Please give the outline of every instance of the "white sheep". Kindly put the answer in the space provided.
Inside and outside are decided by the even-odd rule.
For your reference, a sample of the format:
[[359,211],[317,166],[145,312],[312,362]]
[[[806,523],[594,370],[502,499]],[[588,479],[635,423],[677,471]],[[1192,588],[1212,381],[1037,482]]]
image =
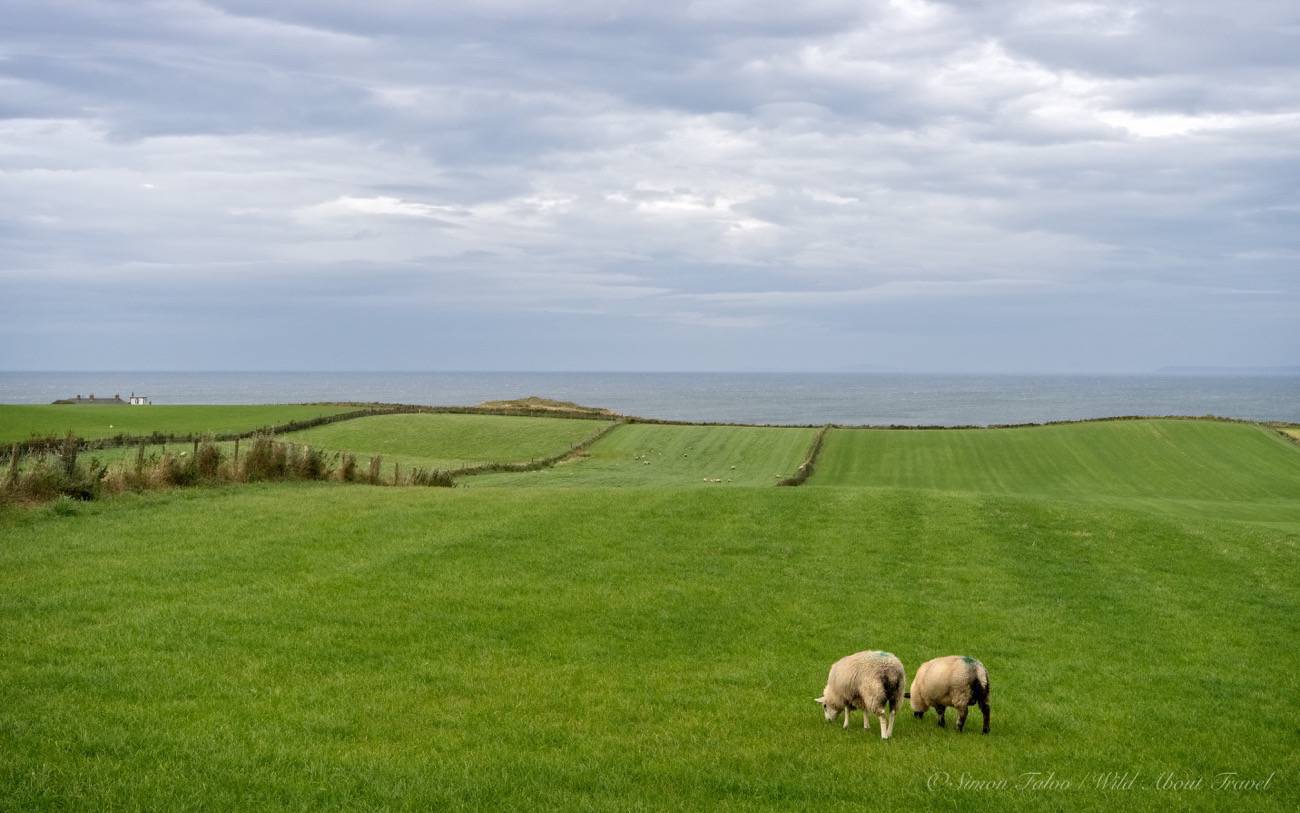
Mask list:
[[876,714],[879,720],[882,739],[888,739],[892,734],[896,711],[903,698],[903,687],[906,679],[903,663],[891,653],[880,651],[863,651],[842,658],[831,665],[823,695],[815,700],[823,707],[825,720],[829,722],[842,712],[844,716],[844,727],[848,728],[850,709],[857,708],[864,711],[864,729],[869,729],[870,714]]
[[920,720],[929,708],[936,708],[940,728],[945,725],[945,711],[948,706],[954,706],[958,712],[957,731],[963,731],[969,705],[978,705],[983,718],[982,734],[989,733],[990,719],[989,696],[990,687],[987,670],[979,660],[965,656],[945,656],[928,661],[919,667],[907,695],[915,717]]

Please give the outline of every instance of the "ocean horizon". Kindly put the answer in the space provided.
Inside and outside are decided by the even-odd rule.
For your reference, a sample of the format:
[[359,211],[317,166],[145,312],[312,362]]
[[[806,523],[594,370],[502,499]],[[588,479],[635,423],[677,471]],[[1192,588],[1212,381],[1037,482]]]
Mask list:
[[782,424],[975,425],[1042,422],[1137,415],[1215,416],[1253,420],[1300,422],[1300,375],[1074,374],[915,374],[880,372],[760,373],[748,372],[324,372],[298,371],[158,372],[154,371],[22,372],[0,372],[0,403],[38,404],[78,395],[147,395],[156,404],[238,404],[334,401],[387,402],[445,406],[473,405],[487,400],[539,396],[612,409],[620,413],[676,420]]

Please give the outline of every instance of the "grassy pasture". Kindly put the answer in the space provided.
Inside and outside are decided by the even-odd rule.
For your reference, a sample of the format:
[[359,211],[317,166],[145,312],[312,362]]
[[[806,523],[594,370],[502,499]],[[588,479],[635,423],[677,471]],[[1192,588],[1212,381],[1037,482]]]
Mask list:
[[153,405],[140,407],[109,405],[12,405],[0,405],[0,443],[25,440],[33,436],[63,436],[69,431],[82,438],[95,439],[124,434],[128,435],[210,433],[242,432],[277,424],[352,411],[355,407],[324,405]]
[[380,454],[389,466],[394,462],[409,466],[449,469],[489,462],[519,462],[548,457],[562,452],[608,425],[604,420],[522,417],[446,413],[442,414],[409,414],[373,416],[335,423],[283,435],[284,440],[336,451],[351,451],[360,457]]
[[[1293,810],[1300,804],[1300,751],[1291,706],[1300,678],[1300,449],[1276,434],[1243,424],[1152,420],[1010,430],[832,431],[811,482],[830,487],[770,488],[801,461],[815,430],[623,425],[592,446],[589,457],[545,472],[468,478],[469,489],[383,488],[335,484],[285,484],[182,490],[0,512],[0,808],[783,809]],[[861,648],[889,648],[912,672],[928,656],[971,653],[988,664],[992,678],[993,734],[959,734],[901,715],[893,741],[823,723],[813,703],[833,659]],[[434,416],[499,421],[479,446],[517,455],[528,418]],[[392,453],[431,461],[431,433],[410,433]],[[1270,781],[1266,789],[1214,789],[1219,773]],[[1056,777],[1049,787],[1025,787],[1034,773]]]
[[795,470],[802,460],[817,430],[800,428],[774,428],[632,424],[621,426],[586,450],[587,455],[549,469],[533,472],[483,475],[466,481],[469,485],[550,486],[656,486],[711,485],[704,480],[721,480],[716,485],[772,485]]
[[[450,469],[491,462],[521,462],[558,454],[609,425],[607,420],[594,420],[438,413],[369,416],[280,435],[281,440],[321,448],[331,452],[354,452],[363,470],[370,455],[383,455],[385,476],[390,476],[395,462],[405,470],[415,467]],[[86,461],[96,459],[113,467],[136,460],[138,445],[85,451],[82,455]],[[190,453],[193,445],[188,442],[146,445],[146,455]],[[226,458],[231,457],[236,444],[228,441],[215,444]],[[29,457],[24,465],[30,465],[34,458]]]
[[1252,425],[1208,421],[1155,419],[1004,429],[900,431],[865,429],[839,429],[830,431],[810,484],[896,487],[956,491],[1052,495],[1071,498],[1103,496],[1218,500],[1300,499],[1300,451],[1270,430]]
[[[887,489],[378,489],[332,485],[275,485],[156,494],[0,516],[0,805],[9,808],[790,809],[1111,809],[1288,810],[1300,802],[1295,724],[1285,705],[1300,689],[1300,535],[1249,522],[1192,520],[1066,500]],[[994,732],[987,738],[900,716],[894,740],[823,723],[812,702],[834,657],[865,647],[888,647],[913,671],[929,655],[970,652],[990,665]],[[1181,779],[1233,770],[1257,779],[1278,772],[1267,791],[1157,790],[1152,784],[1168,770]],[[962,775],[982,782],[1052,771],[1073,786],[1054,790],[962,790]],[[1094,785],[1107,772],[1138,774],[1133,789],[1105,791]]]

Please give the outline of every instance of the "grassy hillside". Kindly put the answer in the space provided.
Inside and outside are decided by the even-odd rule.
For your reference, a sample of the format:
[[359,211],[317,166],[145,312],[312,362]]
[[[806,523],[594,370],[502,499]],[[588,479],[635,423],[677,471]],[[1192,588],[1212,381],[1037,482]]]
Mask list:
[[[772,485],[800,465],[816,429],[630,424],[619,427],[587,450],[587,456],[546,470],[519,474],[494,474],[472,478],[469,485],[552,486]],[[706,478],[721,483],[705,483]]]
[[[1293,809],[1299,802],[1295,721],[1277,705],[1300,689],[1300,537],[1250,523],[1192,521],[1046,499],[854,489],[425,490],[330,486],[259,486],[182,492],[0,518],[0,808],[105,808],[770,809],[1161,809]],[[926,656],[968,652],[989,664],[993,688],[993,732],[987,738],[900,716],[894,739],[823,723],[814,703],[832,659],[867,646],[891,649],[912,672]],[[1158,775],[1209,776],[1229,769],[1257,779],[1278,771],[1268,791],[1159,791],[1150,787]],[[943,781],[1021,779],[1035,770],[1077,783],[1067,791],[964,791]],[[1131,791],[1098,791],[1093,778],[1106,771],[1140,774]]]
[[[1291,810],[1300,805],[1300,753],[1286,703],[1300,687],[1300,449],[1274,432],[1244,424],[1151,420],[1003,430],[831,431],[812,482],[827,487],[771,488],[799,464],[816,430],[623,424],[590,448],[590,456],[543,472],[468,478],[469,489],[386,488],[330,484],[203,488],[0,511],[0,808],[812,809]],[[901,715],[893,741],[823,723],[813,703],[835,658],[866,647],[893,650],[912,673],[926,657],[974,654],[991,669],[994,733],[960,735]],[[294,440],[422,464],[542,456],[590,435],[601,422],[450,414],[362,418],[289,436]],[[1233,770],[1243,779],[1272,779],[1266,789],[1213,789],[1216,776]],[[1055,774],[1053,788],[1024,788],[1031,773]],[[1136,778],[1127,789],[1099,789],[1107,775]],[[1158,790],[1159,777],[1203,786]]]
[[302,419],[351,411],[354,407],[319,405],[154,405],[141,407],[108,405],[6,405],[0,405],[0,443],[23,440],[33,436],[61,436],[70,431],[80,437],[92,439],[119,435],[146,435],[156,431],[166,434],[241,432]]
[[1016,429],[904,431],[853,429],[831,430],[810,484],[898,487],[957,491],[1085,496],[1158,497],[1219,500],[1300,499],[1300,450],[1267,429],[1245,424],[1184,420],[1144,420],[1089,423]]
[[497,416],[468,414],[410,414],[373,416],[326,425],[285,435],[284,440],[364,455],[382,454],[386,462],[446,469],[487,462],[527,461],[560,453],[608,425],[607,421],[599,420]]

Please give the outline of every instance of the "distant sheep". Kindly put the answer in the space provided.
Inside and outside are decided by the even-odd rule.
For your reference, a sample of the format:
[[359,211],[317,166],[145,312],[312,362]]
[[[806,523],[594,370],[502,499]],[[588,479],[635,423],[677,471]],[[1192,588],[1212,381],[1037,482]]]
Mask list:
[[907,694],[915,717],[920,720],[929,708],[936,708],[940,728],[945,725],[945,711],[948,706],[956,707],[958,714],[957,731],[963,731],[969,705],[978,705],[983,718],[982,733],[989,734],[990,722],[989,693],[990,689],[988,673],[984,665],[974,658],[963,656],[947,656],[930,660],[920,666]]
[[850,710],[856,708],[864,711],[864,729],[869,729],[870,714],[876,714],[879,720],[882,739],[888,739],[892,734],[896,711],[903,699],[903,687],[906,679],[903,663],[891,653],[880,651],[863,651],[840,659],[831,666],[823,695],[814,701],[821,704],[826,722],[834,720],[841,712],[844,716],[844,727],[848,728]]

